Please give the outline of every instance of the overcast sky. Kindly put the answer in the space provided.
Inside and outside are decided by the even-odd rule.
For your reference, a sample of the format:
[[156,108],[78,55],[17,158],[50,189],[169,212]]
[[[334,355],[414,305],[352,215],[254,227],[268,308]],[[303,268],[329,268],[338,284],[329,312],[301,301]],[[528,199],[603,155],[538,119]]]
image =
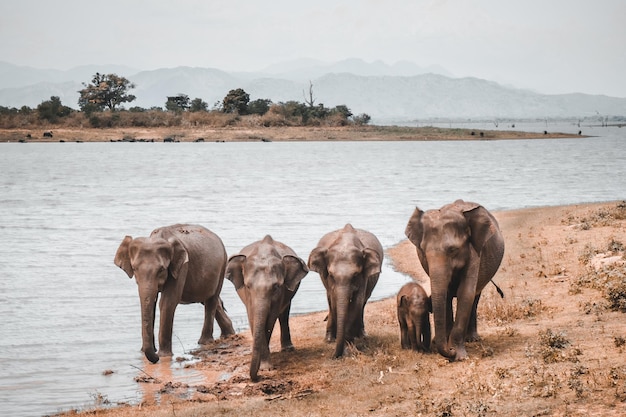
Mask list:
[[440,65],[457,77],[473,76],[549,94],[576,92],[626,97],[626,0],[357,0],[273,0],[267,1],[235,0],[21,0],[0,2],[0,61],[41,68],[68,69],[75,66],[91,64],[122,64],[141,70],[181,66],[207,67],[240,71],[257,71],[273,64],[300,58],[311,58],[328,62],[358,57],[368,62],[380,60],[390,65],[398,61],[411,61],[421,66]]

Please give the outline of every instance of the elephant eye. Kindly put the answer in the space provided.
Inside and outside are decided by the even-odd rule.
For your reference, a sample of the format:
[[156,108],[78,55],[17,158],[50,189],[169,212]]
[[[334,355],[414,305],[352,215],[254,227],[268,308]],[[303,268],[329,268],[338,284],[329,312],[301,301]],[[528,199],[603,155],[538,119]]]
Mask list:
[[458,253],[459,251],[459,247],[455,246],[450,246],[446,248],[446,252],[451,255],[454,255]]

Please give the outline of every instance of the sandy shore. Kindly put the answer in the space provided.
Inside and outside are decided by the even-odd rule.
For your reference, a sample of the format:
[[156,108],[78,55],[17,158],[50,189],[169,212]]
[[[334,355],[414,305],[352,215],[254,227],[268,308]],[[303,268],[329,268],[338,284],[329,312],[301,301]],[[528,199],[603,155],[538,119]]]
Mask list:
[[[624,246],[626,239],[626,205],[623,201],[556,207],[535,208],[495,213],[506,240],[505,256],[495,280],[506,294],[502,300],[491,285],[484,290],[479,309],[479,330],[483,340],[468,345],[469,361],[451,363],[435,353],[425,354],[401,350],[394,298],[371,303],[366,306],[366,329],[369,335],[349,348],[345,359],[331,360],[333,346],[324,342],[325,312],[293,317],[291,323],[295,352],[279,352],[279,339],[275,334],[271,346],[274,370],[262,372],[260,382],[252,383],[248,378],[250,336],[247,332],[195,352],[200,361],[192,367],[205,375],[205,382],[190,384],[175,380],[167,361],[154,365],[146,362],[144,378],[138,383],[145,395],[140,405],[119,405],[110,411],[105,401],[84,414],[126,416],[173,416],[222,415],[289,416],[363,415],[486,416],[507,415],[614,416],[626,414],[626,330],[624,313],[611,308],[606,289],[608,276],[624,280],[622,296],[626,297]],[[427,285],[412,244],[405,240],[387,251],[396,269]]]

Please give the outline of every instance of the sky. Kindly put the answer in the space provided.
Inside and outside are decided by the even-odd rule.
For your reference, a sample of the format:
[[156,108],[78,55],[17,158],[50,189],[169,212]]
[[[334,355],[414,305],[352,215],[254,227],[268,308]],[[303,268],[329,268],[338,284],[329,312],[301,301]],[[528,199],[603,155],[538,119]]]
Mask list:
[[390,65],[400,61],[409,61],[421,66],[440,65],[455,77],[476,77],[548,94],[580,92],[626,98],[626,0],[278,0],[264,1],[242,0],[21,0],[0,2],[0,61],[39,68],[68,69],[79,65],[106,64],[124,65],[140,70],[185,66],[214,68],[230,71],[258,71],[274,64],[304,58],[314,59],[329,63],[356,57],[369,62],[380,60]]

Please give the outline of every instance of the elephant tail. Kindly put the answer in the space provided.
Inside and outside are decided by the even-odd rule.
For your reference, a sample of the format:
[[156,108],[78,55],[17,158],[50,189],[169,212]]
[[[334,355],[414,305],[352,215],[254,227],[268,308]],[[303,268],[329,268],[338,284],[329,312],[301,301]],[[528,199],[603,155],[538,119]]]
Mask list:
[[495,286],[498,293],[501,297],[502,298],[504,298],[504,294],[500,287],[492,280],[489,281]]

